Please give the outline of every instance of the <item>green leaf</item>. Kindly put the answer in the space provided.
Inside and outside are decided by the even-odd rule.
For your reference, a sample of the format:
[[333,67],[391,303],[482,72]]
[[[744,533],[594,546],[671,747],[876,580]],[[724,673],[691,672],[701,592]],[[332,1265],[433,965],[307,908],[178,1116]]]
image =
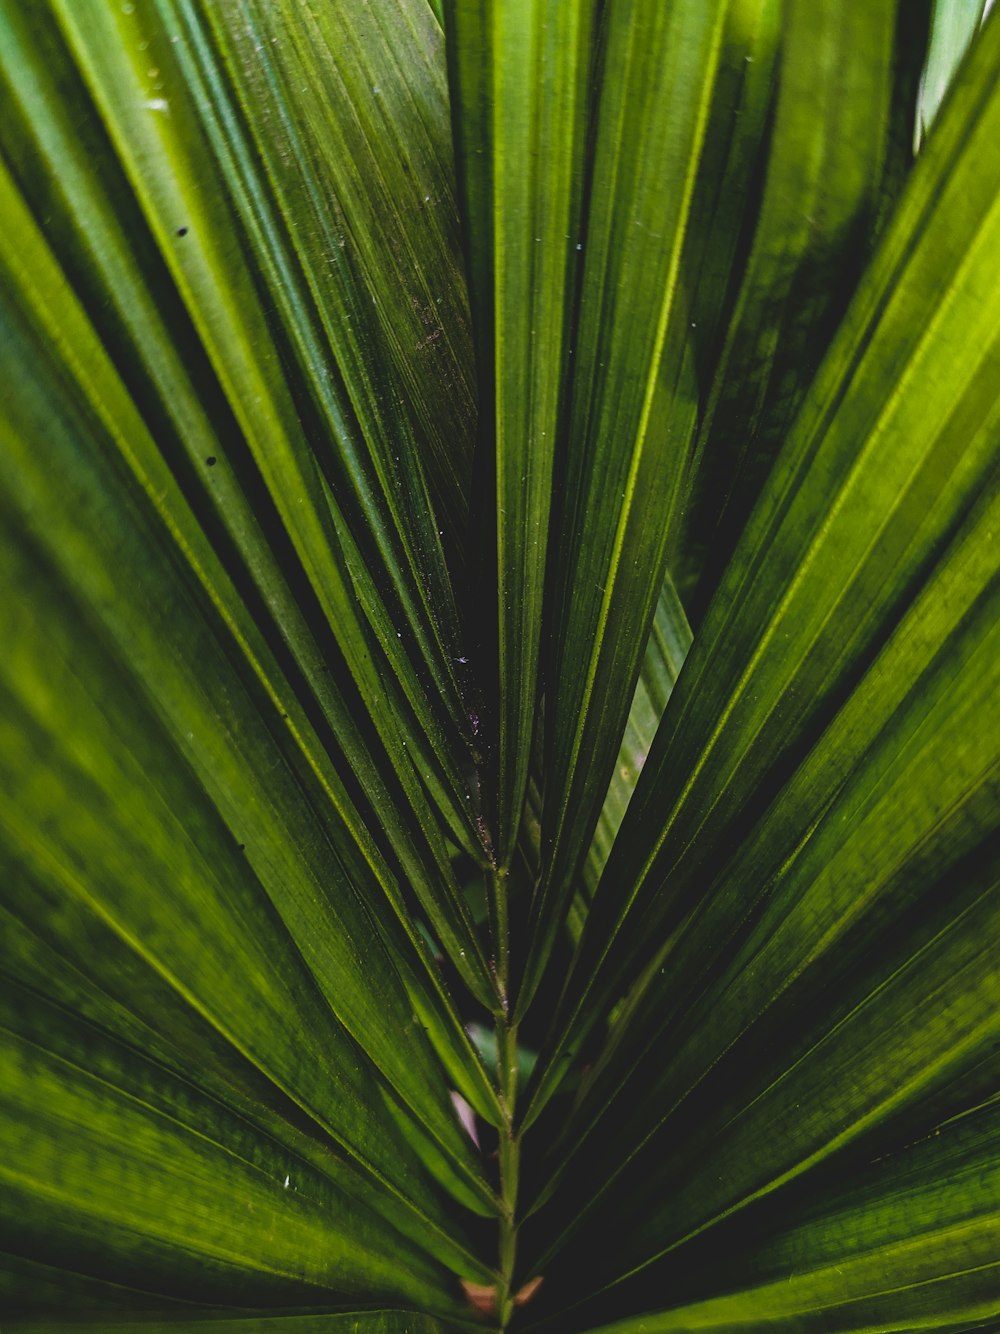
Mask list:
[[[78,238],[82,203],[99,254],[96,266],[86,252],[74,264],[74,277],[104,336],[122,337],[121,324],[102,312],[110,289],[117,309],[131,309],[126,326],[130,388],[158,434],[165,399],[182,445],[180,474],[187,489],[212,502],[240,556],[233,572],[243,587],[248,575],[267,604],[280,600],[279,635],[304,662],[312,682],[329,662],[329,636],[321,606],[329,619],[352,691],[361,691],[360,710],[342,704],[334,723],[358,749],[351,731],[368,710],[419,819],[420,833],[439,869],[447,867],[437,818],[428,807],[424,784],[441,785],[441,724],[410,721],[410,705],[424,689],[411,670],[401,689],[378,663],[382,650],[359,618],[352,577],[369,582],[349,529],[330,507],[333,494],[317,459],[307,448],[298,423],[300,408],[283,424],[262,409],[237,424],[218,398],[224,392],[237,415],[262,394],[272,394],[276,412],[292,413],[289,382],[280,375],[271,333],[244,327],[262,318],[248,262],[235,243],[240,233],[230,214],[249,188],[243,177],[233,179],[233,199],[214,191],[213,207],[224,216],[174,229],[187,190],[193,205],[205,209],[209,197],[201,186],[219,172],[195,118],[204,112],[185,87],[193,57],[184,42],[170,43],[160,21],[146,16],[144,40],[164,43],[164,76],[173,100],[135,94],[135,103],[122,103],[128,79],[147,80],[148,53],[122,43],[109,28],[96,52],[85,47],[81,59],[109,103],[104,111],[121,135],[122,170],[136,172],[143,156],[139,198],[147,212],[137,215],[128,181],[101,150],[107,143],[81,88],[67,75],[81,109],[45,87],[54,70],[67,67],[68,57],[51,28],[22,31],[24,20],[11,19],[5,40],[12,54],[7,67],[16,114],[9,121],[12,137],[20,122],[26,131],[16,142],[20,186],[34,207],[40,208],[38,158],[50,163],[68,193],[61,223]],[[465,950],[467,980],[487,998],[493,986],[457,889],[445,871],[432,880],[425,874],[413,878],[426,908],[440,918],[440,930],[456,938],[455,957]],[[150,331],[139,313],[152,304],[148,293],[135,300],[146,266],[156,271],[172,320],[165,328],[157,315]],[[179,365],[169,343],[192,336],[189,315],[202,318],[200,336],[206,339],[199,372]],[[258,260],[291,265],[276,224],[254,235]],[[289,530],[315,522],[296,550],[274,541],[274,523],[290,503],[298,515]],[[299,337],[309,337],[309,305],[288,307],[296,289],[290,280],[281,287],[287,320]],[[301,483],[279,474],[284,459],[311,490],[311,498],[292,499]],[[317,359],[306,378],[328,387],[336,377]],[[392,627],[390,649],[399,670],[403,631]],[[452,766],[454,782],[464,793],[464,822],[471,825],[465,779]],[[439,739],[438,760],[428,759],[425,727]],[[235,130],[227,140],[216,125],[216,138],[235,152],[242,144]],[[137,265],[134,256],[135,235],[144,238],[145,266]],[[114,212],[123,197],[132,215],[127,228]],[[329,714],[330,686],[325,682],[315,691]],[[380,597],[365,596],[363,606],[379,616]],[[144,68],[118,70],[115,61],[136,59]],[[254,432],[267,460],[253,460]],[[89,126],[91,152],[80,138],[79,125]],[[273,545],[283,570],[275,577],[275,557],[264,544]],[[143,23],[141,16],[111,20],[106,23]],[[222,236],[231,240],[224,257],[218,249]],[[268,429],[284,432],[275,448]],[[90,165],[95,159],[102,163],[103,180]],[[220,437],[226,438],[232,452],[221,454]],[[347,728],[341,720],[353,711],[357,719]],[[79,250],[79,240],[65,245],[71,256]],[[314,560],[301,543],[314,542]],[[97,42],[101,32],[96,28],[86,39]],[[168,77],[167,62],[177,66]]]
[[439,1269],[369,1209],[352,1200],[336,1180],[344,1173],[335,1161],[324,1174],[159,1066],[29,993],[6,986],[0,1028],[3,1116],[10,1156],[1,1168],[7,1205],[3,1245],[30,1257],[33,1252],[101,1270],[112,1252],[120,1270],[153,1291],[170,1292],[175,1283],[204,1302],[319,1302],[389,1293],[432,1309],[449,1304],[449,1287]]
[[[382,1138],[369,1113],[384,1101],[370,1069],[329,1006],[362,1020],[367,1010],[373,1054],[376,1013],[383,1023],[392,999],[391,972],[384,970],[385,990],[374,994],[341,986],[325,997],[315,981],[324,955],[314,955],[310,972],[247,859],[124,675],[94,636],[84,649],[77,616],[69,615],[63,596],[26,557],[23,535],[16,550],[5,545],[4,573],[16,581],[20,596],[4,595],[4,629],[8,644],[3,673],[4,851],[19,866],[12,884],[21,912],[44,915],[62,896],[112,933],[132,972],[147,967],[182,996],[193,1009],[380,1177],[387,1175],[397,1190],[406,1176],[394,1138]],[[408,1060],[426,1070],[420,1100],[440,1096],[441,1110],[430,1118],[485,1210],[489,1199],[426,1056],[421,1060],[419,1030],[396,984],[398,1021],[410,1031]],[[95,976],[116,975],[117,957],[103,951],[88,964]],[[29,606],[45,607],[45,623],[21,615]],[[73,931],[65,915],[60,930]]]
[[[345,540],[349,562],[358,539],[335,496],[342,483],[323,470],[328,461],[313,452],[301,417],[311,410],[353,462],[333,394],[328,352],[310,326],[310,305],[300,287],[275,203],[254,167],[251,151],[224,78],[209,86],[199,62],[208,34],[190,6],[165,0],[128,10],[103,10],[95,22],[84,23],[75,7],[54,5],[71,57],[85,81],[242,430],[249,450],[325,612],[336,625],[349,603],[343,567],[333,557]],[[394,627],[389,633],[390,605],[364,608],[415,709],[427,709]],[[381,568],[414,635],[422,635],[416,596],[405,589],[405,563],[382,556]],[[295,402],[296,365],[307,364],[302,402]],[[278,324],[268,326],[262,301],[275,301]],[[202,183],[220,175],[226,190],[207,192]],[[354,486],[363,486],[360,466],[348,473]],[[361,662],[355,647],[351,666],[362,680]],[[291,344],[283,358],[282,338]]]
[[[1000,51],[998,29],[988,24],[965,83],[924,154],[894,223],[810,394],[686,663],[598,891],[555,1033],[588,1023],[630,986],[668,932],[682,921],[708,882],[735,853],[775,791],[817,743],[844,699],[870,668],[884,641],[918,597],[937,557],[961,529],[981,492],[993,490],[998,412],[995,388],[1000,349],[995,332],[998,291],[990,247],[1000,222],[995,206],[1000,167],[995,150],[1000,108],[995,90]],[[845,770],[832,767],[807,817],[788,815],[781,856],[790,856],[834,795]],[[863,712],[867,699],[862,691],[853,706]]]
[[[212,623],[164,558],[156,555],[155,537],[112,474],[95,466],[82,449],[88,425],[50,389],[42,402],[35,354],[9,324],[7,344],[12,366],[22,357],[33,372],[22,376],[5,425],[4,463],[9,495],[31,511],[40,493],[51,498],[44,540],[57,543],[69,577],[105,618],[123,653],[156,673],[160,702],[189,757],[215,787],[228,828],[216,813],[210,875],[191,866],[189,891],[202,906],[193,912],[192,927],[217,902],[217,960],[225,957],[225,916],[219,901],[220,877],[244,883],[244,895],[266,883],[338,1014],[376,1052],[380,1048],[420,1104],[436,1098],[438,1110],[430,1116],[454,1154],[468,1162],[469,1152],[442,1090],[435,1092],[435,1064],[404,1057],[384,1032],[387,1005],[395,1009],[401,1032],[414,1026],[411,1006],[361,904],[348,891],[335,903],[327,887],[344,876],[320,829],[308,830],[309,807],[259,711],[240,705],[240,687],[212,635]],[[27,555],[12,556],[3,571],[20,593],[4,600],[12,649],[5,664],[12,700],[4,714],[9,732],[8,771],[19,790],[21,821],[16,840],[24,840],[53,804],[69,818],[83,813],[88,791],[111,790],[129,750],[108,743],[109,719],[134,750],[142,734],[162,753],[169,744],[138,702],[116,715],[110,702],[129,672],[112,666],[95,641],[88,654],[71,646],[84,625]],[[20,782],[17,773],[34,726],[60,739],[50,764],[60,778],[52,789]],[[189,811],[204,810],[205,796],[175,751],[152,770],[172,771]],[[90,833],[98,867],[121,855],[103,814]],[[147,835],[161,839],[184,807],[170,803],[157,833],[157,798],[147,816]],[[303,855],[289,863],[289,840],[298,823],[302,847],[315,847],[312,876]],[[257,909],[256,958],[268,948],[272,906],[262,917]],[[96,531],[108,511],[118,511],[104,547],[93,544],[88,517]],[[33,447],[39,420],[47,421],[51,451],[44,461]],[[136,570],[131,599],[114,594],[122,566]],[[71,719],[77,735],[75,756],[62,720],[75,691],[81,698]],[[25,597],[34,587],[40,606],[51,599],[48,623],[35,618]],[[200,641],[158,631],[162,624],[186,626]],[[63,471],[50,474],[58,438],[66,451]],[[270,813],[279,809],[282,773],[287,773],[284,824]],[[355,951],[366,935],[378,951],[363,962]],[[68,678],[64,697],[54,691],[59,659]],[[172,952],[184,952],[183,933],[164,945]],[[84,773],[89,775],[78,798],[69,795]],[[259,774],[269,774],[268,795],[260,794]],[[236,849],[239,835],[248,840],[248,857]],[[239,759],[252,746],[260,747],[255,758]],[[216,672],[229,684],[213,689]],[[328,930],[341,914],[340,934]],[[281,735],[280,721],[273,714],[271,726]],[[205,821],[192,815],[189,829]],[[333,971],[341,980],[333,991]],[[352,988],[342,983],[353,974]]]
[[[214,1316],[207,1319],[171,1319],[164,1321],[144,1318],[139,1322],[115,1320],[114,1327],[118,1334],[208,1334],[443,1334],[457,1328],[477,1330],[482,1326],[450,1321],[444,1322],[430,1315],[407,1310],[360,1309],[345,1312],[332,1310],[318,1314],[277,1315],[269,1312]],[[63,1322],[34,1321],[22,1322],[16,1320],[7,1324],[12,1334],[25,1334],[29,1331],[60,1331],[66,1328]],[[104,1334],[107,1325],[75,1320],[72,1327],[81,1334]]]
[[[433,1093],[433,1062],[403,1054],[384,1028],[389,1005],[401,1032],[415,1026],[411,1004],[365,909],[349,886],[340,864],[275,737],[285,730],[272,703],[269,725],[227,661],[208,607],[176,575],[169,546],[112,473],[83,451],[90,424],[26,374],[7,415],[3,466],[9,498],[18,503],[29,528],[41,495],[49,502],[42,544],[53,544],[66,577],[107,625],[120,658],[152,684],[161,711],[183,754],[159,763],[178,772],[192,810],[205,805],[204,791],[184,769],[190,762],[217,805],[215,841],[221,840],[227,872],[266,891],[338,1016],[379,1061],[389,1061],[391,1081],[405,1088],[459,1157],[470,1157],[442,1090]],[[40,688],[39,665],[51,651],[64,655],[67,673],[83,674],[87,656],[73,652],[73,614],[41,573],[11,557],[3,577],[36,587],[36,598],[53,600],[51,623],[40,623],[21,600],[8,596],[7,619],[12,642],[24,644],[7,662],[13,694],[6,725],[17,734],[20,711],[42,710],[35,723],[66,739],[60,712],[68,705]],[[128,678],[129,670],[100,655],[96,645],[75,721],[86,768],[106,787],[121,762],[107,739],[109,682]],[[171,746],[151,718],[140,724],[124,715],[116,719],[121,752],[145,730],[157,747]],[[35,354],[8,324],[10,364],[38,365]],[[41,460],[33,447],[41,422],[48,422],[49,456]],[[127,596],[113,595],[122,565],[135,572]],[[105,835],[104,851],[97,851],[95,866],[116,854],[112,835]],[[102,514],[107,541],[97,545],[91,536]],[[192,867],[191,894],[200,895],[202,875]],[[268,933],[260,918],[256,950],[264,949]],[[180,809],[169,804],[163,818],[176,823]],[[56,476],[50,470],[62,447],[64,466]],[[220,951],[226,923],[218,916]],[[370,941],[366,959],[358,950],[365,938]],[[437,1099],[437,1113],[429,1112],[428,1097]],[[92,449],[100,447],[100,435],[90,435]],[[40,820],[40,807],[24,818]]]
[[[1000,455],[1000,27],[938,2],[926,80],[932,0],[324,0],[119,0],[103,6],[0,0],[0,909],[0,1303],[6,1328],[342,1330],[553,1328],[963,1332],[999,1319],[1000,843]],[[917,157],[913,126],[934,125]]]
[[[751,1090],[831,1077],[862,1101],[888,1076],[896,1099],[920,1099],[964,1062],[976,1060],[975,1039],[957,1015],[962,1004],[984,1020],[996,1004],[968,971],[944,1028],[936,1030],[925,1020],[924,1000],[936,976],[956,980],[961,949],[977,948],[997,918],[991,899],[975,912],[970,907],[993,873],[988,811],[995,800],[997,739],[989,728],[972,743],[972,721],[985,709],[994,675],[989,667],[998,599],[993,541],[1000,510],[995,484],[852,699],[694,910],[670,933],[615,1021],[614,1029],[554,1147],[550,1191],[576,1158],[602,1190],[705,1080],[713,1105],[696,1113],[706,1135],[718,1111],[736,1136],[731,1098],[753,1102]],[[830,1134],[824,1153],[865,1129],[827,1089],[797,1093],[800,1107],[820,1106],[819,1134]],[[853,1024],[852,1006],[864,1025],[884,1024],[891,1032],[878,1047]],[[836,1075],[833,1049],[845,1041],[851,1045],[852,1073]],[[781,1148],[789,1151],[809,1118],[800,1111]],[[904,1048],[916,1040],[912,1086],[906,1085]],[[628,1094],[638,1081],[645,1091],[639,1107]],[[934,899],[945,883],[953,887],[938,909]],[[898,1114],[899,1103],[883,1107],[876,1119]],[[686,1150],[701,1135],[686,1129]],[[883,1062],[886,1045],[895,1053],[891,1067]],[[770,1104],[763,1092],[758,1097],[761,1115]],[[891,999],[897,987],[904,1020]]]
[[[263,182],[252,174],[251,146],[261,154],[271,176],[274,203],[254,246],[275,269],[268,286],[290,334],[301,344],[300,359],[336,450],[316,448],[350,537],[370,571],[368,616],[384,601],[375,629],[429,735],[442,730],[431,714],[432,702],[450,710],[450,724],[470,742],[469,721],[456,684],[457,623],[441,539],[446,531],[452,548],[462,542],[473,409],[471,352],[451,180],[447,111],[438,26],[422,6],[380,13],[346,2],[303,15],[299,7],[230,0],[201,18],[192,4],[163,0],[163,17],[189,36],[177,46],[189,85],[210,99],[218,124],[200,108],[220,163],[253,219],[262,208]],[[232,80],[232,92],[218,76],[209,29],[214,30]],[[323,100],[300,94],[319,82],[330,92]],[[252,146],[240,139],[239,110],[254,137]],[[417,648],[400,645],[400,617]],[[307,288],[295,290],[295,267],[301,266]],[[385,575],[395,597],[385,597]]]
[[[560,505],[550,621],[543,838],[546,861],[534,904],[531,941],[518,1008],[526,1009],[558,932],[609,781],[665,571],[666,541],[676,516],[685,449],[693,423],[693,363],[677,305],[681,255],[727,10],[725,3],[610,5],[602,10],[600,80],[582,255],[583,266],[566,431],[574,446],[567,453]],[[657,394],[666,394],[667,417],[652,417]]]
[[[889,1329],[907,1334],[911,1330],[963,1331],[996,1313],[997,1241],[1000,1234],[995,1155],[996,1107],[935,1131],[934,1136],[858,1171],[849,1185],[833,1187],[820,1202],[806,1196],[784,1201],[782,1213],[760,1214],[754,1219],[757,1236],[742,1232],[726,1239],[739,1247],[723,1283],[727,1293],[603,1327],[618,1334],[700,1330],[747,1331],[767,1329],[844,1334],[872,1334]],[[718,1287],[718,1253],[714,1254],[716,1273],[709,1278],[707,1253],[686,1255],[686,1275],[679,1268],[674,1280],[687,1291],[708,1285]]]
[[[496,584],[496,608],[483,607],[483,658],[496,647],[498,860],[507,867],[513,852],[526,788],[536,712],[554,469],[561,427],[560,414],[572,345],[572,318],[582,242],[581,218],[593,0],[526,0],[496,6],[479,0],[448,0],[446,18],[453,113],[461,179],[480,372],[480,456],[473,510],[483,524],[481,567],[484,585]],[[502,940],[506,929],[497,921],[495,931]]]
[[693,621],[698,622],[714,589],[860,274],[886,152],[892,82],[896,3],[792,0],[784,7],[777,98],[760,210],[729,325],[707,394],[691,466],[696,492],[685,531],[683,587],[691,606]]
[[884,168],[879,186],[879,200],[874,225],[873,240],[879,238],[890,220],[908,181],[916,156],[913,128],[916,122],[922,77],[930,42],[933,0],[915,0],[897,7],[896,29],[894,44],[892,92]]
[[681,266],[681,281],[687,304],[691,343],[695,350],[700,399],[705,397],[718,359],[735,295],[737,265],[742,259],[759,206],[756,180],[764,158],[773,112],[776,67],[783,40],[781,0],[731,0],[726,13],[716,78],[695,185]]
[[[183,504],[179,502],[173,482],[157,463],[156,455],[148,452],[142,461],[153,465],[152,476],[139,475],[147,487],[163,486],[153,493],[161,503],[167,498],[174,502],[168,510],[170,520],[184,522],[183,545],[189,560],[246,655],[250,666],[261,678],[266,693],[255,706],[269,711],[281,707],[290,733],[281,727],[268,745],[281,747],[284,733],[292,745],[291,763],[295,769],[294,748],[296,742],[305,755],[307,780],[315,787],[317,810],[325,814],[325,836],[331,839],[351,878],[356,891],[364,888],[370,902],[377,903],[379,892],[375,880],[388,895],[406,927],[409,916],[393,876],[373,844],[339,776],[329,763],[329,756],[312,729],[310,719],[299,704],[268,649],[254,629],[246,608],[239,600]],[[461,1086],[489,1120],[495,1115],[495,1099],[479,1067],[468,1058],[468,1046],[455,1020],[438,1012],[434,1000],[426,995],[426,982],[414,975],[415,965],[406,942],[393,941],[388,921],[382,927],[383,935],[407,984],[411,1001],[419,1010]],[[146,443],[141,425],[133,416],[113,377],[94,374],[101,365],[100,351],[89,342],[86,327],[71,318],[76,312],[68,292],[58,285],[49,291],[58,293],[63,302],[58,307],[63,328],[78,349],[87,350],[90,373],[87,386],[96,397],[99,393],[98,408],[116,408],[119,423],[129,426],[128,439],[134,450]],[[260,792],[255,796],[251,769],[239,766],[226,797],[232,812],[234,835],[244,830],[251,811],[259,808]],[[166,684],[162,651],[154,645],[150,654],[153,686],[162,692]],[[368,937],[371,931],[371,923],[355,910],[352,930]],[[203,717],[188,739],[203,742],[206,725]],[[351,921],[351,897],[345,898],[337,911]],[[316,844],[324,835],[318,828],[302,842]],[[198,683],[199,693],[204,685],[201,670],[193,678],[189,669],[188,676]],[[397,842],[405,851],[407,836],[404,825]],[[392,810],[390,797],[382,790],[385,809]],[[29,233],[21,231],[22,251],[29,240]],[[288,816],[301,822],[303,812],[289,812]],[[440,988],[435,969],[431,965],[431,980]],[[164,701],[168,708],[177,708],[177,699]],[[50,478],[59,489],[66,479]],[[250,851],[252,861],[257,855],[259,847]],[[146,630],[155,634],[155,625],[149,625]],[[377,780],[377,772],[372,775],[373,787]],[[273,793],[267,805],[275,804]],[[337,814],[327,807],[332,802]],[[237,795],[242,786],[244,797]]]
[[[279,708],[290,738],[304,753],[295,763],[311,770],[321,810],[333,800],[351,833],[338,838],[347,856],[369,862],[416,948],[419,940],[386,855],[395,861],[440,925],[441,934],[474,958],[472,938],[448,910],[436,908],[441,865],[448,866],[436,827],[406,819],[402,798],[376,742],[358,724],[364,710],[345,671],[334,680],[329,673],[331,644],[306,618],[264,538],[249,499],[225,466],[213,467],[209,492],[191,491],[191,472],[175,454],[161,457],[118,378],[8,178],[2,178],[4,219],[18,241],[4,256],[11,290],[45,336],[62,348],[96,415],[152,500],[199,581],[205,587],[271,701],[267,708]],[[178,359],[171,328],[160,314],[171,305],[168,294],[157,305],[143,285],[143,270],[133,254],[141,223],[119,217],[88,166],[97,153],[69,138],[68,122],[56,120],[59,98],[51,91],[51,113],[32,117],[40,151],[59,164],[61,189],[67,194],[66,226],[88,223],[87,234],[97,238],[98,298],[92,291],[93,274],[82,258],[76,271],[83,295],[106,335],[116,332],[103,309],[105,293],[114,293],[138,355],[125,374],[153,429],[163,434],[164,426],[153,405],[166,401],[200,474],[206,453],[216,448],[210,396]],[[271,636],[265,608],[247,585],[245,571],[223,546],[224,571],[208,539],[220,537],[204,502],[217,503],[232,531],[251,544],[250,567],[277,619]],[[465,1066],[467,1093],[488,1118],[491,1095],[460,1037],[446,1037],[448,1024],[433,1021],[446,1050],[460,1044],[465,1055],[448,1054],[451,1068]],[[10,67],[26,107],[34,105],[31,78],[42,75],[42,66],[25,56]],[[328,723],[345,751],[345,762],[332,763],[324,732]],[[394,762],[406,782],[407,751],[397,730]],[[375,816],[367,830],[355,806],[371,801]],[[32,157],[21,143],[22,182],[31,178]],[[375,848],[370,828],[379,836],[380,823],[389,831],[389,843]],[[410,770],[409,788],[425,803],[417,775]],[[151,403],[149,375],[161,387]],[[293,650],[291,663],[282,640]]]
[[[423,1204],[436,1217],[428,1229],[428,1218],[374,1180],[289,1099],[206,1024],[169,988],[133,966],[108,930],[102,931],[82,913],[74,913],[65,903],[42,915],[37,933],[16,915],[16,896],[13,910],[0,910],[0,932],[6,984],[22,995],[38,997],[37,1006],[43,1013],[76,1017],[75,1028],[62,1021],[45,1025],[41,1042],[83,1068],[80,1053],[94,1054],[98,1049],[120,1049],[121,1060],[113,1064],[116,1085],[148,1102],[153,1088],[170,1091],[163,1108],[173,1106],[180,1117],[193,1095],[196,1109],[206,1102],[224,1108],[229,1129],[244,1123],[285,1155],[288,1162],[305,1162],[310,1170],[329,1178],[340,1192],[399,1233],[464,1277],[489,1275],[469,1254],[462,1239],[455,1243],[443,1237],[441,1204],[433,1193],[425,1193]],[[100,980],[109,990],[102,990],[85,975],[95,952],[106,961]],[[8,867],[7,881],[24,880],[23,872]],[[42,901],[43,908],[49,907],[47,896],[28,883]],[[150,1015],[150,1023],[142,1022],[132,1006]],[[55,1048],[57,1026],[65,1036]]]
[[673,688],[691,643],[691,633],[684,611],[668,574],[662,588],[613,777],[605,798],[584,871],[585,884],[591,896],[596,888]]

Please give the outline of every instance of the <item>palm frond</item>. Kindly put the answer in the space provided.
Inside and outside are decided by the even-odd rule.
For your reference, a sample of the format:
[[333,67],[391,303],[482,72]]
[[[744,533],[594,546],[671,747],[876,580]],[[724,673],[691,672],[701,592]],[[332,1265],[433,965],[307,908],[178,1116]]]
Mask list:
[[854,1332],[990,1330],[1000,1318],[998,1227],[1000,761],[1000,23],[979,4],[879,0],[114,0],[0,0],[0,946],[0,1316],[5,1330],[208,1330],[292,1334],[460,1330]]

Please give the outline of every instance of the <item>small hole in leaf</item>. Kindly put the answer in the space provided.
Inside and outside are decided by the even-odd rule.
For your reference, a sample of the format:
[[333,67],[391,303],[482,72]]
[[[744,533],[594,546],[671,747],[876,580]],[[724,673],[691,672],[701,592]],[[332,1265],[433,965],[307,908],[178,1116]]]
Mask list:
[[185,226],[181,226],[183,227],[178,228],[176,234],[178,237],[182,237],[186,236],[188,232],[188,228]]
[[208,467],[212,467],[216,465],[217,461],[216,456],[208,456],[206,459],[206,463]]

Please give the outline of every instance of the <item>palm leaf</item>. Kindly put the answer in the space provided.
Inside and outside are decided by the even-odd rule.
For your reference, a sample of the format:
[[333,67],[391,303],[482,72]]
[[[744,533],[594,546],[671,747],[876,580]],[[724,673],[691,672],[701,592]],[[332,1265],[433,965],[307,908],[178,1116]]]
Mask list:
[[[680,496],[681,462],[693,422],[690,350],[677,314],[679,264],[723,30],[723,4],[630,7],[611,4],[601,14],[602,95],[597,108],[567,432],[576,445],[567,455],[550,628],[549,678],[560,685],[547,707],[545,789],[547,842],[544,873],[537,891],[519,1009],[524,1010],[537,984],[590,839],[608,781],[665,569],[666,539]],[[654,399],[662,382],[670,388],[668,419],[652,419]],[[645,143],[641,158],[623,158],[621,145],[634,140]]]
[[[874,660],[995,474],[995,375],[989,301],[978,297],[992,290],[987,238],[995,221],[995,188],[982,174],[982,156],[998,112],[993,90],[998,35],[994,25],[984,37],[963,99],[938,130],[802,411],[687,661],[603,879],[616,890],[598,894],[567,995],[574,998],[625,990],[645,947],[692,906],[685,884],[703,893],[705,877],[719,871],[754,813],[753,794],[785,780],[820,739],[841,699],[854,687],[877,689]],[[774,865],[792,854],[829,801],[849,764],[847,752],[825,773],[830,784],[805,820],[780,819],[787,839]],[[963,244],[952,250],[957,227],[967,227]],[[933,361],[935,394],[924,387]],[[864,709],[863,692],[852,704]]]
[[[833,1184],[821,1207],[801,1199],[785,1202],[782,1221],[759,1214],[752,1220],[756,1236],[741,1232],[738,1286],[725,1294],[682,1304],[673,1311],[616,1323],[606,1328],[623,1331],[746,1330],[757,1328],[861,1331],[926,1329],[963,1331],[996,1312],[996,1243],[995,1108],[985,1108],[857,1174],[851,1186]],[[688,1257],[688,1275],[679,1281],[690,1294],[706,1283],[705,1256]]]
[[0,633],[0,1179],[0,1316],[6,1329],[236,1330],[278,1334],[525,1327],[561,1331],[973,1331],[1000,1320],[997,1205],[1000,669],[1000,340],[1000,25],[977,5],[805,0],[445,0],[130,0],[97,6],[0,0]]
[[732,537],[741,531],[850,294],[860,271],[887,152],[893,65],[895,4],[844,4],[788,5],[783,24],[777,95],[762,202],[739,291],[700,422],[693,466],[703,481],[703,494],[692,503],[683,554],[690,600],[698,620],[732,552]]

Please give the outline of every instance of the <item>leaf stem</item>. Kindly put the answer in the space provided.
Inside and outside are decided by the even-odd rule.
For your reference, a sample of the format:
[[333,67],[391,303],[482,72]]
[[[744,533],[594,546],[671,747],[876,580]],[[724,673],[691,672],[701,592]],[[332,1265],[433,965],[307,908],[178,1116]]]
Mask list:
[[513,1277],[516,1258],[517,1225],[516,1216],[520,1142],[514,1128],[514,1118],[518,1071],[517,1028],[508,1024],[505,1014],[496,1017],[497,1059],[498,1080],[506,1124],[499,1132],[499,1163],[500,1197],[503,1210],[499,1227],[499,1270],[501,1278],[497,1294],[498,1329],[505,1331],[513,1309]]
[[488,875],[488,897],[496,979],[503,1007],[495,1014],[495,1024],[498,1085],[505,1123],[499,1131],[498,1151],[500,1194],[502,1212],[499,1227],[499,1281],[496,1300],[499,1329],[505,1331],[513,1309],[513,1277],[516,1258],[517,1225],[516,1216],[519,1167],[519,1138],[514,1129],[518,1071],[517,1027],[509,1023],[507,1004],[509,981],[509,954],[508,881],[506,868],[493,867]]
[[498,991],[505,1011],[508,1005],[509,975],[510,964],[509,955],[508,876],[506,868],[494,867],[489,870],[487,876],[487,893],[490,929],[494,955],[494,966]]

